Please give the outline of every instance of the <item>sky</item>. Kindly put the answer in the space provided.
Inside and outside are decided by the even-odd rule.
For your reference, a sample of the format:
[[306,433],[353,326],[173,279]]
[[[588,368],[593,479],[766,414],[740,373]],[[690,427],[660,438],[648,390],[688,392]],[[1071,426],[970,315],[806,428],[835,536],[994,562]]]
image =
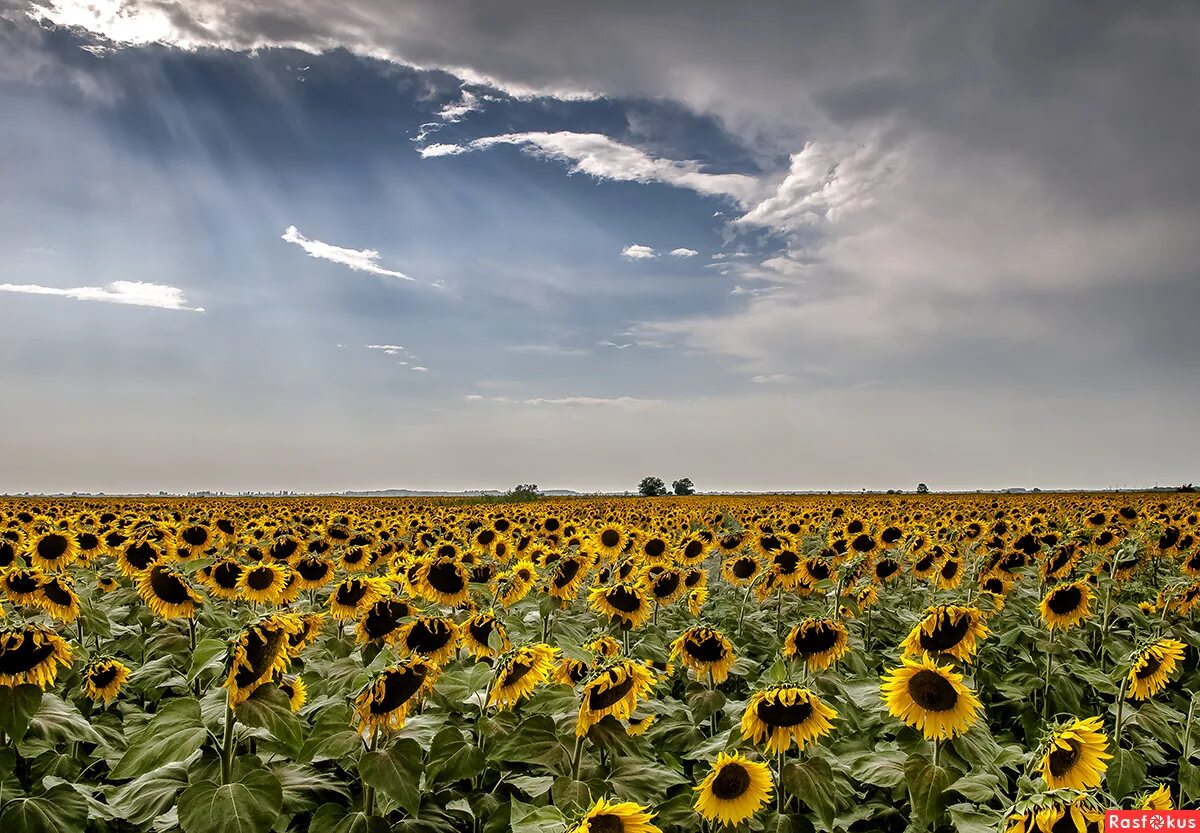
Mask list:
[[1192,2],[796,3],[387,0],[0,0],[0,492],[505,488],[519,482],[585,491],[633,489],[642,476],[689,477],[704,490],[1124,487],[1200,481],[1200,144],[1200,6]]

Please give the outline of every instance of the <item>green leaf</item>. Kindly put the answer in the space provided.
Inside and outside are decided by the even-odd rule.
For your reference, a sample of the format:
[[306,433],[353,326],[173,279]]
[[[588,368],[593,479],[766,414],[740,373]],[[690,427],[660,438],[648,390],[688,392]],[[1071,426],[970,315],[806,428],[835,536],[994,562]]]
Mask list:
[[566,822],[561,811],[554,806],[535,807],[513,798],[511,804],[511,812],[510,819],[512,833],[564,833]]
[[897,787],[905,781],[904,765],[908,757],[901,751],[878,752],[873,750],[867,750],[851,767],[851,775],[857,780],[867,784],[887,788]]
[[1106,784],[1110,793],[1115,799],[1120,800],[1142,786],[1146,776],[1146,765],[1144,760],[1129,750],[1118,749],[1109,764],[1106,776]]
[[814,758],[802,763],[790,763],[783,768],[783,784],[789,794],[796,796],[816,814],[826,829],[832,829],[836,808],[830,788],[832,777],[832,771],[828,762],[821,758]]
[[1000,820],[998,816],[982,812],[968,805],[957,805],[949,808],[949,814],[956,833],[995,833],[999,826]]
[[553,768],[563,763],[567,753],[561,742],[553,719],[545,715],[533,715],[523,720],[514,727],[503,719],[511,713],[505,713],[492,721],[492,728],[499,737],[493,744],[491,740],[492,731],[488,731],[489,741],[486,749],[487,759],[492,762],[539,763]]
[[23,739],[33,717],[39,709],[42,699],[42,689],[36,685],[29,684],[13,687],[0,684],[0,732],[7,734],[11,742],[18,743]]
[[188,770],[185,765],[176,763],[154,770],[132,781],[109,794],[109,803],[119,817],[140,828],[146,827],[152,820],[168,810],[174,805],[176,795],[188,786]]
[[359,760],[360,775],[365,783],[375,788],[395,801],[412,816],[417,816],[421,801],[420,782],[422,770],[422,748],[412,739],[403,739],[387,749],[364,753]]
[[68,784],[58,783],[40,795],[16,798],[5,804],[0,816],[0,829],[8,833],[59,833],[70,830],[82,830],[87,823],[88,811],[86,800]]
[[[1200,797],[1200,767],[1188,761],[1181,761],[1179,765],[1179,783],[1181,790],[1190,801]],[[1183,796],[1181,795],[1179,804],[1183,804]]]
[[211,780],[201,781],[189,787],[180,797],[178,805],[179,823],[185,833],[267,833],[278,817],[282,806],[282,788],[278,779],[265,769],[250,769],[242,773],[238,781],[223,785]]
[[1000,792],[1000,779],[991,773],[979,772],[959,778],[948,787],[947,791],[956,793],[971,801],[982,804],[991,801]]
[[910,803],[918,820],[931,827],[939,820],[945,810],[946,802],[942,792],[952,783],[953,778],[948,770],[932,763],[920,756],[913,756],[907,762],[905,768]]
[[220,666],[223,657],[227,649],[227,643],[217,639],[207,638],[199,641],[191,655],[191,661],[187,676],[188,681],[192,681],[206,670]]
[[483,751],[473,744],[468,742],[461,730],[452,725],[441,730],[434,738],[430,748],[426,772],[427,779],[431,784],[440,781],[451,782],[472,777],[482,771],[485,763]]
[[644,804],[652,804],[661,799],[672,787],[685,783],[686,779],[678,772],[646,760],[627,758],[622,758],[615,761],[611,769],[609,779],[613,788],[613,794]]
[[309,827],[310,833],[388,833],[390,827],[386,821],[378,816],[368,816],[360,811],[349,811],[345,807],[334,804],[325,804],[313,815]]
[[257,688],[251,696],[237,707],[236,714],[238,721],[248,726],[265,729],[293,755],[299,752],[302,741],[302,728],[297,716],[291,711],[289,699],[276,685],[265,685]]
[[580,813],[586,810],[592,803],[592,790],[587,782],[574,780],[570,776],[564,775],[554,780],[551,792],[554,805],[573,813]]
[[201,720],[199,702],[192,698],[179,698],[163,703],[150,722],[134,734],[124,754],[110,775],[110,780],[121,780],[140,776],[171,763],[186,759],[202,746],[207,736],[205,727]]
[[550,776],[514,776],[506,778],[506,781],[533,799],[543,795],[551,789],[555,779]]
[[339,799],[348,800],[350,795],[343,781],[333,774],[322,773],[310,767],[283,762],[274,762],[265,767],[280,781],[283,794],[283,814],[293,814],[312,811],[326,802]]
[[39,708],[29,723],[26,740],[39,739],[55,744],[77,741],[88,743],[103,744],[103,739],[92,727],[75,706],[52,694],[43,694]]

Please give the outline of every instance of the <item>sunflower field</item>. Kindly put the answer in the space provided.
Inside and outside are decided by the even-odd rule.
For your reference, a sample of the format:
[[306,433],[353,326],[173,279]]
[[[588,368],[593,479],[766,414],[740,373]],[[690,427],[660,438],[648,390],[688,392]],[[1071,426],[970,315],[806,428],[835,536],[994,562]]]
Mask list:
[[452,499],[0,499],[0,832],[141,831],[200,833],[455,831],[482,833],[669,833],[676,831],[936,831],[1042,833],[1103,830],[1105,808],[1200,807],[1196,606],[1200,601],[1200,500],[1188,493],[1137,494],[922,495],[542,499],[522,504],[471,503]]

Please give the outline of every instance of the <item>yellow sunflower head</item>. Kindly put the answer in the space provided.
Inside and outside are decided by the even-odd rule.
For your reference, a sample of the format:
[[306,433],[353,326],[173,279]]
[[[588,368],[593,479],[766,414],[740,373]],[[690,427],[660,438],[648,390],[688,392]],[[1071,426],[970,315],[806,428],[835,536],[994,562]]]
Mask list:
[[291,571],[283,564],[263,561],[245,568],[241,573],[238,580],[238,590],[242,599],[253,603],[279,603],[287,586]]
[[36,601],[37,605],[51,615],[54,619],[66,623],[74,622],[80,614],[79,598],[74,589],[74,581],[65,574],[58,573],[44,579],[39,589]]
[[1106,761],[1112,757],[1107,751],[1108,737],[1104,734],[1101,719],[1095,717],[1082,720],[1075,720],[1068,724],[1054,729],[1043,746],[1041,757],[1041,773],[1050,789],[1063,789],[1089,790],[1100,786],[1107,768]]
[[434,616],[418,616],[405,625],[398,643],[400,650],[407,655],[412,654],[424,657],[434,665],[442,666],[453,656],[459,642],[459,627],[449,618]]
[[832,720],[837,719],[837,712],[823,703],[817,695],[807,689],[791,685],[780,685],[754,693],[749,700],[741,722],[742,737],[756,744],[765,744],[769,753],[785,753],[794,741],[801,750],[808,742],[816,740],[832,731]]
[[571,829],[570,833],[661,833],[660,829],[651,823],[654,817],[646,808],[632,802],[611,803],[602,797],[586,814],[579,825]]
[[949,666],[940,666],[926,655],[918,660],[904,659],[902,666],[889,672],[884,676],[881,689],[884,702],[891,714],[921,732],[927,739],[936,740],[950,739],[967,732],[977,719],[981,706],[977,697],[963,682],[963,678]]
[[496,666],[488,704],[498,706],[502,709],[512,708],[522,699],[530,695],[537,686],[547,681],[554,670],[557,649],[543,643],[520,647],[504,656]]
[[157,563],[137,575],[136,586],[139,597],[147,604],[156,615],[164,619],[179,618],[193,618],[204,598],[194,589],[183,575],[168,565]]
[[683,665],[693,671],[699,679],[703,680],[711,674],[713,682],[720,683],[725,681],[736,658],[732,643],[717,629],[706,626],[696,626],[684,631],[671,645],[671,658],[678,657]]
[[645,588],[639,583],[621,582],[607,586],[598,586],[592,589],[588,596],[589,603],[594,610],[628,627],[637,628],[644,624],[654,611]]
[[1127,679],[1130,698],[1137,700],[1147,699],[1157,694],[1168,684],[1170,676],[1182,661],[1186,647],[1183,642],[1170,638],[1161,638],[1155,640],[1140,650],[1134,655]]
[[93,701],[101,701],[106,705],[115,698],[130,676],[130,669],[121,662],[113,658],[99,658],[90,662],[83,672],[84,694]]
[[286,670],[294,650],[289,638],[303,632],[305,625],[302,618],[293,614],[272,614],[242,629],[232,640],[226,663],[226,674],[225,687],[228,691],[230,705],[235,707],[249,698],[258,687]]
[[619,720],[628,719],[636,707],[638,700],[646,696],[653,687],[655,680],[654,673],[643,664],[631,659],[621,659],[593,673],[581,687],[582,698],[576,725],[576,735],[581,736],[586,735],[591,726],[610,715]]
[[927,653],[935,656],[945,654],[963,661],[969,661],[977,651],[977,641],[986,637],[990,632],[983,622],[983,615],[977,607],[950,605],[939,605],[928,609],[926,615],[912,630],[901,645],[906,656],[916,656]]
[[695,789],[698,794],[694,806],[697,812],[707,820],[718,822],[726,826],[735,826],[752,817],[769,799],[773,790],[773,780],[768,766],[764,763],[753,761],[737,753],[730,755],[722,752],[706,777]]
[[14,687],[24,684],[37,685],[44,689],[54,685],[59,665],[70,665],[72,651],[68,643],[50,629],[39,625],[27,624],[22,626],[0,629],[0,684]]
[[403,727],[410,709],[432,688],[438,672],[436,667],[423,658],[416,656],[411,656],[377,674],[355,698],[355,720],[360,732],[365,735],[372,734],[376,729],[385,732],[397,730]]
[[1092,587],[1085,581],[1077,581],[1071,583],[1061,584],[1050,590],[1041,601],[1040,610],[1043,619],[1050,630],[1069,628],[1081,622],[1089,616],[1092,596]]
[[829,667],[841,659],[849,649],[849,633],[844,623],[833,619],[807,618],[791,629],[785,640],[783,653],[790,658],[804,661],[810,671],[818,671]]

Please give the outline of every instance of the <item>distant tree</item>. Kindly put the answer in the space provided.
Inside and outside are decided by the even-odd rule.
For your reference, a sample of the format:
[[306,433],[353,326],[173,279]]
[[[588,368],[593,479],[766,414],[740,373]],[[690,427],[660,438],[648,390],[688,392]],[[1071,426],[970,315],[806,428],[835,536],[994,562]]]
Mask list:
[[654,476],[647,476],[642,479],[639,484],[638,489],[640,495],[645,497],[662,496],[667,494],[667,490],[664,482],[661,478]]
[[540,496],[537,484],[518,484],[506,495],[513,500],[537,500]]
[[690,478],[685,477],[672,482],[672,489],[675,495],[679,496],[694,495],[695,491],[694,484]]
[[929,494],[929,487],[924,483],[920,483],[917,485],[916,492],[919,494]]

